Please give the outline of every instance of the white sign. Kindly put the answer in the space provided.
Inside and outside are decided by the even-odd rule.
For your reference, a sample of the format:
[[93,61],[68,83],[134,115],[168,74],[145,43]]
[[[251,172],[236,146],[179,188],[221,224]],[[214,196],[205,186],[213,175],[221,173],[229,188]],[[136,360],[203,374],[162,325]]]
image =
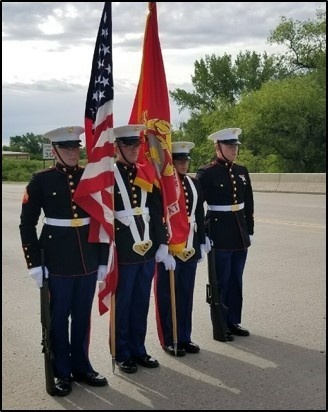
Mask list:
[[52,144],[43,144],[43,160],[54,159],[54,157],[52,151],[53,147]]

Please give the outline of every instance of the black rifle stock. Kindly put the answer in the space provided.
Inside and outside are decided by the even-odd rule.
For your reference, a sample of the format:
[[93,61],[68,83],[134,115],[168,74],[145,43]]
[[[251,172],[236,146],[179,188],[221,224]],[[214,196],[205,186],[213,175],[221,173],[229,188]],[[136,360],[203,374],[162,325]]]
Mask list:
[[206,285],[206,300],[210,305],[210,312],[213,330],[213,339],[224,342],[228,340],[227,331],[227,327],[225,319],[226,309],[222,303],[220,299],[216,276],[215,265],[215,252],[212,246],[211,251],[207,254],[208,272],[208,278],[209,284]]
[[42,334],[42,339],[41,343],[42,347],[42,352],[44,355],[45,379],[46,379],[46,390],[48,394],[52,396],[55,395],[55,382],[52,362],[53,358],[53,354],[50,335],[51,318],[50,313],[49,288],[48,284],[48,280],[45,276],[44,250],[42,248],[41,253],[41,261],[43,276],[43,285],[40,289],[41,316]]

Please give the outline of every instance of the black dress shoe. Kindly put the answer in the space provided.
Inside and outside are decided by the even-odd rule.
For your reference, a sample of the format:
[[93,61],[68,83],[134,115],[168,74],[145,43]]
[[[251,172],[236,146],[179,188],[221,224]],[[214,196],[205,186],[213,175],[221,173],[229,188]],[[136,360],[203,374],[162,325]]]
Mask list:
[[250,334],[248,330],[244,328],[237,324],[231,324],[233,325],[229,325],[229,329],[231,333],[231,334],[241,336],[249,336]]
[[98,373],[99,372],[92,372],[88,373],[74,373],[73,375],[73,379],[78,382],[84,382],[90,386],[100,387],[105,386],[109,383],[108,382],[106,378]]
[[55,387],[55,395],[60,396],[65,396],[71,393],[72,390],[70,378],[59,378],[56,380]]
[[126,361],[120,362],[116,362],[120,370],[121,371],[127,373],[133,373],[137,372],[138,369],[136,364],[134,361],[130,360]]
[[180,357],[185,356],[186,352],[186,350],[184,348],[180,347],[177,348],[177,355],[175,355],[175,351],[173,346],[171,345],[167,346],[163,346],[164,351],[165,351],[171,355],[174,356]]
[[234,339],[234,337],[229,329],[228,328],[224,337],[224,340],[222,341],[233,341]]
[[149,368],[155,368],[159,367],[159,362],[155,359],[149,355],[145,354],[147,355],[142,356],[134,357],[134,361],[138,364],[144,367]]
[[194,354],[199,352],[200,351],[200,347],[196,344],[192,342],[188,342],[180,345],[182,346],[180,347],[184,348],[187,353],[194,353]]

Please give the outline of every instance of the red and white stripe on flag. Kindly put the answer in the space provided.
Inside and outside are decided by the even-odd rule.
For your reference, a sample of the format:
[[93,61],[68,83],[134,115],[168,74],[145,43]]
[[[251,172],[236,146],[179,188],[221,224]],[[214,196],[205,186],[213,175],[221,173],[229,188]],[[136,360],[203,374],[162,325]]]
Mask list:
[[116,253],[114,235],[114,197],[113,193],[115,181],[114,176],[114,145],[113,122],[113,99],[114,95],[112,65],[112,17],[111,2],[105,2],[97,36],[93,59],[90,79],[86,102],[85,115],[85,132],[88,161],[81,179],[74,195],[74,199],[84,210],[90,214],[90,227],[89,242],[109,243],[109,257],[107,265],[107,275],[102,290],[98,293],[99,303],[99,310],[101,315],[109,309],[110,295],[115,292],[117,281],[117,267],[115,259]]

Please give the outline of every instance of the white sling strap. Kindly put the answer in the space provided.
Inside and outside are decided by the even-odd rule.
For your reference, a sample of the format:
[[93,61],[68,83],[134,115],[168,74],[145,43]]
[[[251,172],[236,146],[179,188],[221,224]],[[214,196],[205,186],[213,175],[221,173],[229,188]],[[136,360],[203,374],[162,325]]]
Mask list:
[[186,176],[189,182],[192,191],[193,197],[193,203],[189,218],[190,220],[189,224],[190,226],[187,244],[187,249],[192,248],[193,244],[193,242],[194,232],[197,231],[197,226],[195,220],[195,211],[197,203],[198,197],[196,189],[194,184],[192,180],[189,176]]
[[192,207],[189,218],[189,233],[186,246],[181,252],[177,253],[177,255],[181,260],[186,261],[192,257],[195,253],[195,249],[193,248],[193,244],[194,232],[197,231],[197,225],[195,219],[195,211],[197,203],[198,197],[198,195],[194,184],[192,180],[189,176],[186,176],[190,185],[192,191],[193,197],[193,202]]
[[[141,203],[140,208],[132,208],[128,193],[125,186],[123,179],[119,170],[115,164],[114,167],[114,173],[115,179],[117,183],[121,194],[125,212],[120,214],[121,211],[115,211],[114,215],[123,225],[129,226],[132,235],[135,242],[133,246],[133,250],[140,255],[144,255],[152,246],[152,242],[149,238],[149,220],[150,222],[149,210],[145,206],[147,194],[145,190],[141,189]],[[142,218],[144,223],[144,235],[142,241],[139,233],[134,216],[139,214]]]

